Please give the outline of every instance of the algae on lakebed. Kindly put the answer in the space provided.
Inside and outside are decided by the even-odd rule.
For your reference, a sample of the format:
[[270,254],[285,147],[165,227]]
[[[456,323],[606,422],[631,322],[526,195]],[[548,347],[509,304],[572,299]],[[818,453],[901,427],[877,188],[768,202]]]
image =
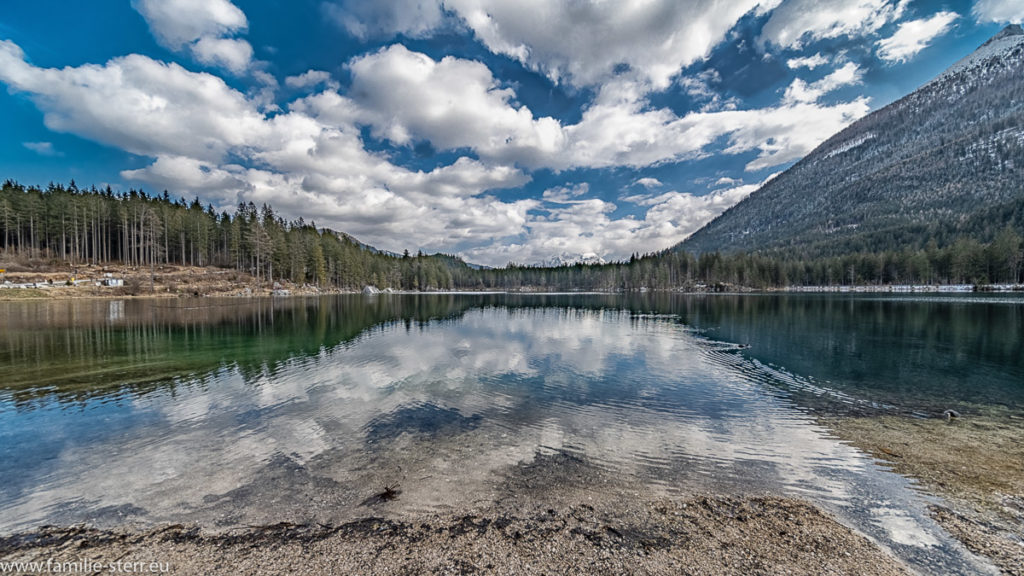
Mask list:
[[989,410],[951,419],[926,419],[898,416],[848,417],[822,417],[819,422],[831,429],[839,438],[887,462],[896,472],[919,480],[923,489],[943,497],[952,509],[933,504],[931,512],[936,521],[974,552],[989,558],[1006,574],[1024,575],[1024,436],[1024,416],[1004,410]]

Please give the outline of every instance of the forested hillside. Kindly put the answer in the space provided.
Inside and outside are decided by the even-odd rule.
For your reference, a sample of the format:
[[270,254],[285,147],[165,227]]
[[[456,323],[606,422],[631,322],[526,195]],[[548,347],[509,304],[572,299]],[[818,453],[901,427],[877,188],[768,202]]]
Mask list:
[[944,249],[965,238],[984,243],[992,242],[1006,226],[1024,232],[1024,33],[1019,26],[1011,26],[931,82],[902,99],[863,118],[822,144],[815,151],[687,239],[679,248],[696,253],[758,251],[799,258],[924,249],[931,242]]

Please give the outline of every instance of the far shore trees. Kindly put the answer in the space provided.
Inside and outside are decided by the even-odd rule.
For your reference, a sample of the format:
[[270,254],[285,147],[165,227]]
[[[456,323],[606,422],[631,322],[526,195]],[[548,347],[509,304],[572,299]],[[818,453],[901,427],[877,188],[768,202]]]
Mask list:
[[472,267],[453,255],[393,254],[369,248],[349,236],[297,219],[289,222],[277,215],[269,205],[239,204],[233,215],[201,204],[199,200],[173,199],[168,192],[153,197],[138,189],[116,194],[110,188],[81,190],[73,181],[68,185],[50,184],[47,188],[27,187],[9,180],[0,189],[0,253],[6,261],[26,261],[61,266],[113,263],[148,269],[169,264],[234,268],[270,285],[279,280],[322,287],[360,289],[366,285],[403,290],[639,290],[661,290],[720,284],[760,288],[800,285],[971,284],[1024,283],[1024,245],[1020,230],[1001,224],[990,238],[964,235],[942,244],[934,238],[924,239],[920,245],[888,245],[877,251],[814,255],[782,250],[742,253],[706,253],[699,255],[677,250],[633,256],[626,262],[595,265],[576,264],[551,268],[514,264],[498,269]]

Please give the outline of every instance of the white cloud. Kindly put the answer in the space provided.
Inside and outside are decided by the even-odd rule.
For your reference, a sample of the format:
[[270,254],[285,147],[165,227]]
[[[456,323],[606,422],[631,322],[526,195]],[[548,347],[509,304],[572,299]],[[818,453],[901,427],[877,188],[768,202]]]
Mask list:
[[827,107],[814,104],[795,104],[760,110],[726,112],[718,121],[726,126],[722,130],[733,130],[729,134],[728,147],[722,152],[726,154],[736,154],[754,150],[759,151],[759,155],[745,166],[748,171],[755,171],[798,160],[809,153],[827,138],[841,130],[870,111],[868,98],[861,98]]
[[[375,135],[403,145],[422,138],[442,149],[456,150],[468,147],[486,160],[560,171],[573,168],[642,167],[707,155],[706,148],[725,136],[730,144],[724,153],[738,154],[758,149],[763,153],[750,169],[758,169],[799,158],[830,135],[867,111],[866,99],[826,107],[808,101],[787,101],[783,106],[767,109],[702,111],[680,117],[667,108],[649,108],[643,83],[619,80],[604,84],[577,124],[564,126],[549,117],[537,119],[526,106],[516,106],[512,89],[501,87],[482,63],[450,57],[437,61],[397,44],[353,61],[350,66],[353,75],[352,100],[333,101],[324,113],[340,115],[344,120],[370,124]],[[816,89],[823,93],[860,78],[857,66],[849,65],[820,82]],[[814,121],[801,122],[795,114],[805,114]]]
[[548,189],[543,192],[542,199],[548,202],[562,204],[566,204],[578,202],[577,198],[589,192],[589,183],[579,183],[581,184],[562,186]]
[[1014,23],[1019,24],[1024,23],[1024,6],[1021,5],[1020,0],[977,0],[972,8],[972,12],[979,22]]
[[170,154],[218,162],[232,147],[247,145],[262,138],[267,129],[262,116],[245,96],[227,86],[223,80],[210,74],[190,72],[176,64],[165,64],[140,55],[131,55],[110,60],[105,66],[87,65],[57,69],[36,67],[26,63],[20,47],[8,41],[0,41],[0,78],[14,90],[28,93],[43,112],[46,126],[55,131],[72,133],[137,154],[152,156]]
[[929,18],[903,22],[892,36],[881,40],[877,42],[878,49],[877,53],[879,58],[892,62],[905,62],[927,47],[933,39],[947,32],[958,17],[958,13],[947,11],[934,14]]
[[641,186],[647,189],[657,188],[663,186],[662,182],[655,178],[649,177],[645,177],[637,180],[632,184]]
[[[624,73],[658,90],[665,89],[683,68],[705,57],[715,45],[722,41],[740,18],[753,10],[767,10],[778,4],[779,0],[738,0],[727,2],[711,0],[625,0],[613,2],[566,0],[444,0],[443,8],[456,14],[462,21],[491,52],[508,56],[544,74],[557,83],[565,82],[578,87],[596,85],[614,76]],[[400,33],[412,36],[425,35],[443,22],[441,0],[403,0],[397,3],[346,2],[327,5],[327,12],[350,32],[360,37]]]
[[813,70],[828,63],[829,59],[823,56],[819,53],[817,53],[812,56],[792,58],[787,60],[787,66],[791,69],[808,68],[809,70]]
[[[554,254],[596,254],[607,260],[623,260],[633,253],[648,253],[673,246],[758,188],[761,184],[751,184],[700,195],[672,191],[661,194],[630,196],[622,199],[648,208],[642,218],[630,216],[616,219],[612,216],[618,207],[613,203],[594,198],[585,199],[574,196],[571,201],[559,202],[555,206],[533,210],[526,225],[527,232],[519,237],[503,241],[501,245],[468,250],[465,255],[472,261],[493,266],[501,266],[509,262],[526,263],[540,262]],[[552,196],[561,196],[556,188]]]
[[159,188],[179,191],[186,190],[192,193],[199,193],[217,195],[223,198],[225,194],[247,188],[244,176],[244,169],[236,165],[229,170],[221,168],[215,164],[183,156],[159,156],[154,163],[144,168],[135,170],[124,170],[120,174],[123,179],[148,182],[154,184]]
[[733,155],[759,150],[761,154],[747,165],[747,170],[757,170],[795,160],[805,155],[826,138],[868,112],[868,101],[863,98],[830,106],[807,103],[787,102],[771,108],[690,113],[680,117],[666,109],[644,109],[644,100],[608,84],[594,105],[585,111],[580,123],[566,128],[570,147],[567,153],[567,165],[598,167],[623,166],[641,167],[667,162],[702,157],[708,154],[707,149],[724,138],[727,146],[720,153]]
[[251,45],[246,40],[207,37],[203,37],[196,41],[191,48],[193,54],[198,61],[206,65],[222,67],[236,74],[243,73],[251,64],[253,53]]
[[902,16],[908,0],[804,0],[786,0],[773,11],[760,36],[762,42],[785,48],[800,48],[804,42],[844,36],[855,37],[875,33],[886,24],[897,20]]
[[394,0],[387,2],[368,2],[364,0],[343,0],[337,3],[326,3],[322,5],[325,14],[358,38],[365,39],[372,37],[402,34],[411,37],[420,37],[428,35],[441,24],[444,15],[439,0]]
[[301,89],[314,87],[322,84],[335,91],[338,87],[338,83],[332,79],[331,75],[326,71],[310,69],[299,75],[285,77],[285,83],[288,87]]
[[445,149],[472,148],[481,156],[502,161],[517,161],[531,165],[543,164],[546,156],[565,148],[564,135],[558,122],[551,118],[536,119],[526,106],[513,107],[514,92],[510,89],[501,87],[486,66],[479,62],[447,57],[438,62],[423,54],[410,51],[402,45],[395,45],[353,60],[350,66],[353,78],[351,94],[360,107],[362,118],[374,127],[375,134],[399,144],[409,143],[413,138],[426,138],[437,147]]
[[144,18],[158,42],[167,48],[178,51],[188,49],[197,60],[206,65],[222,67],[236,74],[244,72],[251,64],[253,52],[251,45],[247,41],[228,37],[247,30],[248,22],[244,13],[229,0],[132,0],[132,5]]
[[864,72],[855,63],[850,62],[817,81],[809,84],[797,77],[786,90],[783,100],[788,103],[811,103],[816,102],[824,95],[841,87],[860,83]]
[[682,75],[677,79],[677,83],[694,100],[701,103],[701,111],[709,111],[733,109],[738,108],[739,100],[735,98],[723,98],[721,92],[712,85],[722,82],[720,74],[715,69],[707,69],[695,75]]
[[154,35],[161,44],[172,49],[178,49],[203,37],[218,37],[246,31],[248,24],[245,14],[228,0],[133,0],[132,5],[145,19]]
[[22,144],[25,148],[43,156],[48,156],[52,157],[65,155],[63,153],[56,150],[51,142],[44,141],[42,142],[23,142]]

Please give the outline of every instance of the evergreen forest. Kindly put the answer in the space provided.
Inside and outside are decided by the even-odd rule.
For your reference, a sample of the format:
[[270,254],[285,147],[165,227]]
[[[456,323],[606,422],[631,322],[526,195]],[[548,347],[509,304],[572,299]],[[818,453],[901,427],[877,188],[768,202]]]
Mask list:
[[811,256],[779,249],[733,253],[705,252],[698,256],[679,249],[633,256],[627,261],[595,265],[576,264],[550,268],[511,263],[502,269],[471,266],[455,256],[381,252],[350,237],[301,219],[289,221],[276,214],[271,206],[242,203],[231,213],[215,210],[212,205],[172,198],[168,193],[152,196],[138,189],[115,194],[111,189],[80,189],[74,182],[31,188],[8,179],[0,190],[0,261],[73,266],[114,263],[145,269],[166,265],[218,267],[246,273],[269,284],[282,280],[329,289],[361,289],[365,286],[403,290],[481,290],[614,291],[687,289],[774,288],[792,286],[916,284],[957,284],[1024,283],[1024,256],[1021,231],[1006,223],[988,243],[969,236],[942,239],[917,237],[895,240],[871,252],[859,251],[827,256]]

